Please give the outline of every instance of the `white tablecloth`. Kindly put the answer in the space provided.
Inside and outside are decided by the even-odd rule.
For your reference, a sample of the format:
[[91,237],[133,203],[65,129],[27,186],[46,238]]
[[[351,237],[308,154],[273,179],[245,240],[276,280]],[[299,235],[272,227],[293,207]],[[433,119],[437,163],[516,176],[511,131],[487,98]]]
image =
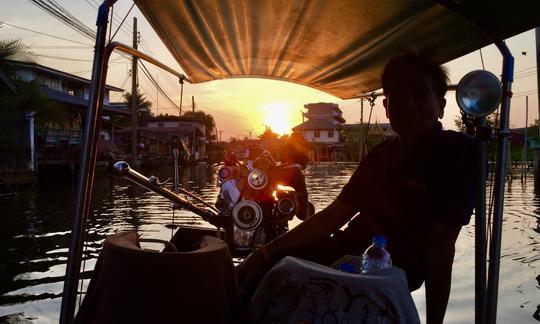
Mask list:
[[409,323],[421,323],[417,311],[407,286],[407,281],[404,271],[396,267],[379,271],[369,274],[354,274],[342,272],[316,263],[292,257],[285,257],[273,267],[263,279],[252,300],[251,308],[253,320],[257,323]]

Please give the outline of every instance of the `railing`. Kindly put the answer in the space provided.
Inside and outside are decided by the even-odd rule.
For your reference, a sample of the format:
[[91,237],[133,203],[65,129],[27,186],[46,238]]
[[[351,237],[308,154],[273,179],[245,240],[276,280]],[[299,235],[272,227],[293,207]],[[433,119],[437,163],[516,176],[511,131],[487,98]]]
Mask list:
[[[36,149],[38,156],[41,161],[48,160],[78,160],[80,156],[80,145],[84,130],[79,130],[55,128],[41,128],[36,130],[37,137],[37,141]],[[113,150],[113,142],[109,139],[100,138],[98,145],[99,156],[102,157]]]
[[37,130],[37,135],[40,139],[42,145],[51,146],[66,144],[71,145],[79,145],[83,134],[82,130],[65,129],[57,128],[41,128]]

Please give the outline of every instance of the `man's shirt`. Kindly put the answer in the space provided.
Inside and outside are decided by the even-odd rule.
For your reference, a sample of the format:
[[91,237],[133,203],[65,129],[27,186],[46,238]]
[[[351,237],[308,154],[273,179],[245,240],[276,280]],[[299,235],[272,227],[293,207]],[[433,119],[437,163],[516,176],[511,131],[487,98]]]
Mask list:
[[461,226],[469,223],[475,201],[475,185],[478,174],[478,154],[473,139],[461,133],[441,130],[440,127],[428,136],[414,143],[405,143],[400,137],[385,141],[372,150],[359,166],[338,197],[343,202],[355,208],[359,215],[352,219],[344,231],[335,235],[346,244],[369,245],[371,237],[378,234],[385,235],[389,242],[387,248],[395,264],[407,272],[411,291],[418,288],[424,279],[427,242],[433,222],[437,220],[447,223],[452,226]]

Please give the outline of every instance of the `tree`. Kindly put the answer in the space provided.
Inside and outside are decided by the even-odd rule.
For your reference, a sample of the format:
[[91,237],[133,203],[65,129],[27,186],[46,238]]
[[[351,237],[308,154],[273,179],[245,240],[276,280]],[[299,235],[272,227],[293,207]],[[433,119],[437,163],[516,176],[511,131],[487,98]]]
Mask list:
[[185,112],[180,118],[181,121],[190,122],[194,121],[201,124],[205,126],[206,130],[206,139],[211,141],[216,139],[215,132],[215,126],[216,126],[214,118],[211,114],[207,114],[202,111],[198,110],[194,112],[190,111]]
[[[460,132],[465,133],[466,129],[465,125],[463,121],[462,115],[459,115],[455,116],[454,121],[456,127]],[[487,126],[491,127],[492,128],[496,128],[496,114],[492,114],[487,117]]]
[[280,136],[276,133],[274,133],[270,127],[267,127],[263,133],[258,135],[259,139],[264,142],[265,141],[271,142],[273,141],[277,141],[279,137]]
[[[145,98],[145,94],[141,92],[139,88],[136,89],[136,104],[138,108],[138,126],[147,126],[148,120],[151,116],[151,111],[152,103]],[[124,92],[123,97],[129,108],[131,105],[132,96],[130,92]]]
[[274,133],[270,127],[267,127],[263,133],[258,136],[261,142],[262,147],[266,149],[271,152],[274,159],[279,161],[283,155],[279,152],[282,147],[278,134]]
[[[57,108],[41,91],[36,80],[29,82],[16,82],[17,92],[13,94],[8,94],[0,95],[0,107],[2,110],[2,118],[0,118],[0,146],[7,147],[18,147],[25,144],[20,131],[21,127],[24,127],[24,119],[26,114],[30,112],[36,113],[36,124],[40,125],[49,122],[63,119],[56,118],[60,113]],[[20,61],[33,62],[33,54],[29,49],[29,47],[19,40],[0,40],[0,71],[13,79],[14,68],[13,61]]]
[[28,46],[24,44],[21,40],[0,40],[0,70],[6,74],[11,75],[13,71],[11,61],[27,61],[32,62],[34,54],[30,51]]

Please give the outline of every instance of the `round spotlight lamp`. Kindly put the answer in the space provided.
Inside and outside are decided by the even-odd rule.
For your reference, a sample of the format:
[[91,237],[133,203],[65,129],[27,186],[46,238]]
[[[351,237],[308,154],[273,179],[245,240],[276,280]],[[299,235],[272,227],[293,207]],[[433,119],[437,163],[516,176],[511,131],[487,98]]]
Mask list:
[[501,84],[498,78],[490,72],[482,70],[477,70],[467,73],[459,82],[456,91],[456,99],[459,107],[467,115],[475,117],[485,117],[494,112],[501,102],[502,94]]

